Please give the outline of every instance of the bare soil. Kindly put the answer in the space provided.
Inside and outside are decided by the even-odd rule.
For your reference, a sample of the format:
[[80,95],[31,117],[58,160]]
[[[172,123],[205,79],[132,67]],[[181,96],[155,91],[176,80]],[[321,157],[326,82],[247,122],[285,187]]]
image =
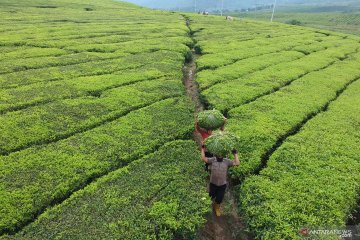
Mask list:
[[195,54],[195,50],[192,50],[192,60],[184,65],[183,70],[184,75],[183,82],[186,88],[187,94],[191,98],[195,105],[195,114],[196,114],[201,111],[203,111],[204,108],[200,100],[198,85],[195,81],[196,71],[196,64],[195,62],[199,55]]

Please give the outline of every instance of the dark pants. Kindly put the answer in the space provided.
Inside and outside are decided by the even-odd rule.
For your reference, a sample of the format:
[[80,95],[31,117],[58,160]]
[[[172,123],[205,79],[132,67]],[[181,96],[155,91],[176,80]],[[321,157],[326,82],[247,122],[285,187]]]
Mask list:
[[218,186],[212,183],[210,183],[210,187],[209,196],[213,199],[215,199],[215,202],[218,204],[220,204],[223,200],[225,193],[225,192],[227,185]]

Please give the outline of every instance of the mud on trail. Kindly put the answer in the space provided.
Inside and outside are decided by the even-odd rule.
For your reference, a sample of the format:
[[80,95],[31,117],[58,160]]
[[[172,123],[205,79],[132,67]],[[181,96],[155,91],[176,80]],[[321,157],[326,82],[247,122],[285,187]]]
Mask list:
[[218,218],[213,211],[207,218],[208,221],[199,234],[199,239],[202,240],[250,240],[254,238],[246,231],[246,227],[242,219],[238,214],[237,209],[237,205],[236,201],[234,197],[233,188],[230,184],[227,188],[223,203],[221,205],[222,215]]
[[191,60],[184,65],[183,69],[184,79],[183,77],[183,82],[186,88],[187,95],[191,98],[195,105],[195,114],[196,114],[204,109],[203,105],[200,100],[199,92],[197,83],[195,82],[196,68],[196,59],[200,57],[200,55],[195,53],[195,49],[191,49],[192,55]]
[[[232,184],[231,186],[231,182],[227,188],[224,200],[221,206],[222,215],[218,218],[213,210],[207,217],[207,222],[203,228],[199,231],[198,238],[201,240],[248,240],[253,239],[247,231],[245,226],[237,211],[237,204],[234,196]],[[195,106],[194,114],[197,115],[198,112],[205,110],[203,103],[201,102],[199,90],[197,82],[195,81],[196,75],[196,59],[202,56],[193,49],[191,49],[192,57],[184,64],[183,71],[183,81],[187,94],[192,100]],[[196,42],[193,36],[193,32],[191,31],[190,24],[191,20],[184,16],[186,24],[190,31],[189,37],[193,40],[194,44]],[[201,142],[200,138],[194,131],[194,140],[198,143],[200,149]],[[207,179],[207,183],[209,186],[209,176]],[[209,206],[210,209],[212,206]]]

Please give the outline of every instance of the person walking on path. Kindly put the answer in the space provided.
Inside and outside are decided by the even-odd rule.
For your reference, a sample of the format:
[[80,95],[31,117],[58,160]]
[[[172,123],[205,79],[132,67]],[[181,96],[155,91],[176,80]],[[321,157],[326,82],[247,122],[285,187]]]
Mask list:
[[[195,125],[195,129],[196,133],[200,135],[201,137],[201,144],[203,144],[206,139],[210,136],[211,136],[213,130],[210,129],[208,130],[200,127],[198,121],[196,121]],[[220,131],[222,131],[223,133],[227,119],[225,117],[224,122],[224,124],[220,127]]]
[[234,155],[234,161],[231,160],[222,156],[217,156],[209,158],[205,156],[205,145],[203,144],[201,148],[201,159],[207,164],[211,165],[210,184],[209,196],[211,197],[214,203],[215,212],[218,217],[221,215],[220,210],[220,205],[224,198],[225,192],[227,185],[227,178],[228,168],[231,167],[240,165],[240,161],[236,149],[233,149],[232,152]]
[[[201,145],[203,145],[206,139],[212,135],[212,130],[208,130],[200,127],[198,121],[196,121],[195,126],[195,131],[200,137]],[[227,120],[225,117],[224,122],[224,124],[220,127],[220,131],[224,132],[224,128]],[[214,156],[209,152],[205,150],[205,156],[209,158]],[[205,163],[205,171],[209,171],[208,166],[210,164]]]

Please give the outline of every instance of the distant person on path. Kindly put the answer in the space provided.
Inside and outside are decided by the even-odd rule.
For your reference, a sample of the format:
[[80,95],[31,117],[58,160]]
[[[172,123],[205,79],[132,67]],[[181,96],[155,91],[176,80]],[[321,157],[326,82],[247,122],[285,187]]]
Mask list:
[[205,145],[202,145],[201,152],[201,159],[207,164],[211,165],[210,184],[209,196],[211,197],[214,202],[214,205],[216,216],[221,216],[220,209],[220,205],[224,198],[225,192],[227,185],[227,178],[228,168],[231,167],[240,165],[240,163],[236,149],[233,149],[232,152],[234,155],[234,161],[231,160],[222,156],[217,156],[209,158],[205,156]]
[[[212,130],[208,130],[200,127],[198,121],[196,121],[195,126],[195,130],[198,135],[200,135],[201,141],[201,145],[203,145],[205,140],[212,135]],[[205,149],[205,156],[208,157],[213,157],[213,155],[207,151]],[[226,122],[227,119],[225,119],[224,123],[220,128],[221,131],[224,131],[224,129]],[[207,162],[205,165],[205,171],[209,171]]]

